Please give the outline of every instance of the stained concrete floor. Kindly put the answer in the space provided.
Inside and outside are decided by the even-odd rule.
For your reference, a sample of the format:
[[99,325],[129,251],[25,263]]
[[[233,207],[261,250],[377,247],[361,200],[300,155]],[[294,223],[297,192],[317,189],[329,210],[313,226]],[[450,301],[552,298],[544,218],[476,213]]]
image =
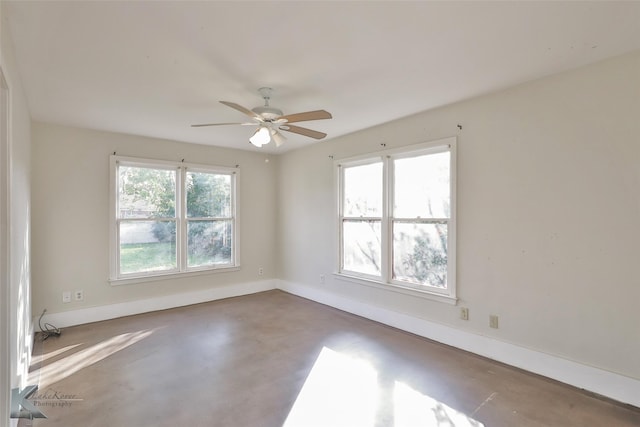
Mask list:
[[21,422],[20,426],[227,426],[231,427],[276,426],[296,427],[469,426],[640,426],[640,409],[602,399],[572,387],[279,291],[268,292],[68,328],[58,337],[36,342],[29,383],[40,385],[33,402],[48,418]]

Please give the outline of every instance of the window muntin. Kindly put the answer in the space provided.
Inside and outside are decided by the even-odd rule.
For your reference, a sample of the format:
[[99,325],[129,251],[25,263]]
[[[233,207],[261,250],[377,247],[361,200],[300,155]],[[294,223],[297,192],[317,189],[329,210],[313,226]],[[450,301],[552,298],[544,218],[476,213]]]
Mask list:
[[111,279],[116,280],[232,267],[236,267],[236,218],[235,197],[237,169],[186,165],[182,163],[152,161],[112,156],[112,169],[115,183],[113,193],[115,218],[112,236]]
[[[386,285],[392,289],[396,286],[455,298],[455,225],[453,216],[455,196],[455,138],[450,138],[401,151],[378,153],[373,157],[342,161],[339,165],[340,217],[339,238],[341,243],[339,273],[352,277],[359,277]],[[382,211],[379,217],[366,217],[366,211],[353,209],[353,200],[381,200]],[[374,165],[379,169],[373,177],[362,172]]]

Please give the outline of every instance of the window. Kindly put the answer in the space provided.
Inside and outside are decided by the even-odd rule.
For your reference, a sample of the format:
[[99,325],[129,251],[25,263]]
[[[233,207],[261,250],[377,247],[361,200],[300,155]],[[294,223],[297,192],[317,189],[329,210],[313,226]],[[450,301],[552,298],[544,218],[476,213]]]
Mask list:
[[112,246],[111,277],[113,281],[216,269],[224,269],[237,267],[235,194],[238,176],[237,169],[233,169],[128,158],[113,155],[111,160],[112,178]]
[[339,227],[340,257],[339,274],[389,288],[437,295],[449,299],[455,299],[455,137],[398,151],[388,151],[363,158],[342,160],[338,163],[339,179]]

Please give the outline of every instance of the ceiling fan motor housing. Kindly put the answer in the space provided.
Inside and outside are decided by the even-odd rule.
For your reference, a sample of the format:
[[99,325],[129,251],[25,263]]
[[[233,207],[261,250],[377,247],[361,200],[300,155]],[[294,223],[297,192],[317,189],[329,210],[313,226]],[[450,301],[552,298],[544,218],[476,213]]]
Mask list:
[[251,110],[268,121],[272,121],[277,119],[284,114],[279,109],[268,106],[259,106],[261,107],[256,107]]

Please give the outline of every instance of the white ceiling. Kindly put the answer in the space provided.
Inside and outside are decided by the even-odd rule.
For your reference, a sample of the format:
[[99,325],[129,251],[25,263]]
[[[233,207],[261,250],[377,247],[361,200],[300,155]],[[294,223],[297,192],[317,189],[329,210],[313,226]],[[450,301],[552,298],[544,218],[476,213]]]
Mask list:
[[[257,150],[247,142],[253,129],[241,126],[190,128],[191,123],[244,122],[244,115],[217,102],[222,99],[251,108],[262,104],[257,88],[273,86],[271,105],[290,113],[320,109],[332,112],[334,119],[298,124],[328,133],[328,139],[613,56],[640,49],[640,2],[397,2],[319,2],[109,1],[105,2],[5,1],[16,57],[33,120],[203,144]],[[262,149],[275,154],[316,141],[287,132],[288,142],[277,150],[272,143]]]

